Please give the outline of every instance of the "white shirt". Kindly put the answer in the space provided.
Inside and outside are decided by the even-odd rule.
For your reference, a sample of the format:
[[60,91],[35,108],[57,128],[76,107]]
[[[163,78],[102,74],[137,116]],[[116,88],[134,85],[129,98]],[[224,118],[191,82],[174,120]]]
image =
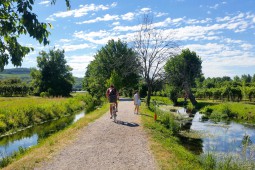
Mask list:
[[137,93],[134,95],[134,103],[137,104],[138,104],[139,96]]

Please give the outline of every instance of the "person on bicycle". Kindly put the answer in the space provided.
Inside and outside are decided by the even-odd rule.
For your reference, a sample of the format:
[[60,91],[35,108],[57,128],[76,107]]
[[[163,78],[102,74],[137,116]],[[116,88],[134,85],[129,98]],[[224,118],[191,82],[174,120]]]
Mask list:
[[110,104],[110,113],[111,117],[110,117],[112,120],[112,109],[114,103],[116,106],[116,111],[118,111],[118,105],[117,100],[119,97],[118,91],[116,89],[113,84],[107,89],[106,94],[106,96]]

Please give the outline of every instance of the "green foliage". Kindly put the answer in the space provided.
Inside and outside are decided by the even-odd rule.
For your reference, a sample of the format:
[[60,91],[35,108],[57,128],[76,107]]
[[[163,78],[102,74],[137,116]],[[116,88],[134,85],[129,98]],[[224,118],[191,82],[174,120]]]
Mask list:
[[111,74],[111,77],[107,80],[106,81],[106,86],[105,86],[106,88],[110,87],[111,84],[114,84],[114,86],[116,89],[120,89],[122,86],[122,77],[118,75],[118,74],[114,69]]
[[[25,56],[34,48],[21,45],[18,41],[20,35],[27,35],[27,34],[31,37],[35,39],[40,43],[45,45],[49,44],[48,36],[50,34],[47,29],[48,25],[51,26],[50,24],[44,23],[39,21],[37,15],[32,12],[35,0],[1,0],[0,11],[0,26],[1,24],[0,31],[0,70],[2,71],[5,65],[7,65],[9,60],[11,61],[14,66],[21,66],[22,61]],[[66,4],[69,8],[70,6],[69,0],[66,0]],[[52,0],[53,3],[57,0]]]
[[[155,113],[143,107],[141,109],[142,114],[147,116],[142,116],[142,120],[143,124],[148,131],[151,136],[154,146],[152,149],[154,152],[159,163],[160,169],[194,169],[198,170],[202,169],[198,159],[197,158],[197,157],[183,147],[177,137],[174,136],[173,129],[166,127],[174,127],[176,126],[171,123],[172,118],[168,117],[163,118],[163,119],[165,123],[158,123],[162,121],[157,121],[155,122],[153,118],[154,114]],[[178,128],[178,125],[175,127]]]
[[45,45],[49,43],[47,39],[49,33],[47,30],[47,24],[42,22],[38,21],[36,14],[32,13],[32,7],[34,4],[34,0],[17,1],[11,0],[13,1],[2,0],[0,8],[1,17],[0,22],[1,27],[0,28],[0,59],[1,57],[0,64],[0,70],[4,70],[4,66],[8,64],[8,60],[10,59],[12,63],[16,66],[20,66],[22,61],[23,57],[30,52],[34,48],[23,46],[18,42],[19,35],[22,35],[29,34],[29,35]]
[[251,123],[255,122],[255,114],[254,109],[255,111],[255,106],[250,104],[242,103],[231,102],[225,103],[212,103],[208,102],[205,104],[201,107],[199,107],[203,109],[200,111],[204,114],[206,114],[206,116],[212,118],[216,118],[216,120],[219,120],[223,118],[226,119],[235,119],[241,121],[249,122]]
[[191,101],[194,106],[197,103],[191,91],[191,87],[195,84],[195,80],[201,76],[202,72],[202,62],[200,58],[195,52],[192,52],[188,49],[184,49],[186,50],[182,50],[182,53],[173,57],[168,60],[164,68],[167,75],[167,79],[169,84],[173,87],[174,87],[174,94],[176,94],[180,91],[184,90],[187,96]]
[[27,84],[23,82],[19,79],[14,79],[14,78],[12,79],[7,79],[0,81],[0,96],[25,96],[30,94],[32,88]]
[[[156,102],[159,104],[163,104],[170,105],[174,103],[169,99],[170,98],[159,96],[152,96],[151,100],[152,98],[152,101],[158,101]],[[153,102],[151,102],[153,103],[155,102]]]
[[202,165],[205,170],[247,170],[247,169],[251,170],[255,168],[255,162],[254,164],[253,160],[244,160],[235,158],[231,155],[225,155],[220,158],[218,156],[211,153],[206,153],[208,154],[204,154],[200,157],[200,161]]
[[188,104],[186,110],[188,113],[194,112],[196,108],[195,107],[195,106],[191,104],[193,103],[188,102]]
[[72,90],[72,86],[74,82],[74,79],[71,72],[72,68],[65,64],[67,63],[65,59],[64,58],[64,51],[52,49],[47,53],[43,51],[41,52],[39,57],[37,57],[37,61],[39,69],[40,70],[32,69],[31,74],[32,78],[32,82],[34,89],[35,94],[38,95],[42,93],[43,92],[50,95],[51,96],[69,96]]
[[208,154],[202,156],[201,159],[202,164],[205,170],[212,170],[216,168],[216,163],[217,163],[216,159],[212,154],[208,153]]
[[111,83],[117,83],[119,90],[124,89],[128,91],[137,87],[139,79],[139,63],[137,59],[137,56],[134,51],[130,48],[128,48],[127,44],[120,41],[109,40],[107,44],[99,50],[95,56],[95,59],[88,65],[87,69],[83,83],[83,88],[87,91],[94,96],[99,98],[105,95],[106,88],[105,86]]
[[83,94],[79,94],[72,98],[51,98],[53,99],[45,98],[24,98],[21,100],[14,98],[3,98],[0,103],[0,133],[3,134],[9,131],[14,131],[20,128],[23,128],[32,125],[44,122],[49,120],[56,119],[72,114],[76,112],[85,108],[86,112],[94,110],[97,103],[93,97],[87,93]]

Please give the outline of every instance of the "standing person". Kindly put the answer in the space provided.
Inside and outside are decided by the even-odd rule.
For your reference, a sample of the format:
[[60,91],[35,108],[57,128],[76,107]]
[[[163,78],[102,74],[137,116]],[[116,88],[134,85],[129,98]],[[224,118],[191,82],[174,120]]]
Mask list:
[[139,97],[139,93],[140,92],[136,91],[134,97],[134,106],[135,104],[134,114],[138,114],[139,112],[139,107],[141,104],[140,95]]
[[116,104],[116,111],[118,111],[118,105],[117,100],[119,97],[119,95],[113,84],[107,89],[106,93],[106,97],[108,100],[110,104],[110,116],[111,114],[110,118],[112,119],[112,108],[113,104]]

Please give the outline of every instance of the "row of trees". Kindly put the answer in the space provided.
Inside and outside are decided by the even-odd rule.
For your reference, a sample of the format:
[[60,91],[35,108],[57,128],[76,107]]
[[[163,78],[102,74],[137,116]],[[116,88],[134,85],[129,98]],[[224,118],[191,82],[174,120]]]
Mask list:
[[210,77],[206,78],[205,78],[202,76],[198,78],[197,77],[195,81],[196,83],[194,87],[199,88],[219,88],[223,86],[231,86],[235,87],[240,86],[255,86],[255,74],[252,76],[248,74],[248,75],[235,76],[234,76],[232,80],[232,78],[227,76],[211,78]]
[[24,96],[29,95],[32,90],[31,86],[23,82],[19,79],[10,79],[6,80],[0,81],[0,96]]
[[228,86],[220,88],[201,89],[194,89],[194,90],[196,97],[200,98],[218,100],[237,101],[239,102],[240,101],[244,99],[249,99],[249,101],[253,101],[254,98],[255,100],[255,87],[248,87],[244,88],[240,87],[233,87]]

